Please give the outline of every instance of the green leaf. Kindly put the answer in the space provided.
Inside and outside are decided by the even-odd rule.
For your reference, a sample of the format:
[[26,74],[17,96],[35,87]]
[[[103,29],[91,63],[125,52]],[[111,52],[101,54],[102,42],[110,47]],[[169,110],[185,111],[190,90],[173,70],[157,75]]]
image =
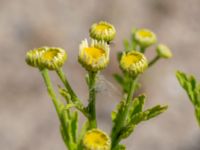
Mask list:
[[145,120],[147,120],[147,118],[148,112],[144,111],[146,112],[140,112],[136,114],[133,115],[131,119],[130,124],[136,125]]
[[119,74],[114,74],[113,76],[118,83],[122,86],[124,85],[124,81],[122,76]]
[[62,123],[62,126],[64,133],[71,144],[72,142],[73,144],[73,138],[71,124],[71,116],[69,110],[63,109],[62,114],[60,115],[62,115],[61,119]]
[[123,43],[125,50],[125,51],[129,51],[130,49],[130,45],[128,40],[126,39],[124,39]]
[[197,82],[194,76],[190,75],[186,75],[185,73],[178,71],[177,71],[176,75],[178,80],[180,84],[186,92],[188,96],[194,107],[195,111],[195,115],[199,125],[200,127],[200,84],[198,83]]
[[86,121],[83,125],[80,132],[78,136],[78,144],[77,142],[78,146],[78,150],[82,150],[83,149],[82,142],[83,137],[87,131],[88,131],[89,127],[90,126],[88,121]]
[[147,113],[147,117],[146,120],[148,120],[159,115],[167,110],[168,106],[162,106],[158,105],[156,106],[155,106],[145,111]]
[[68,147],[69,145],[69,141],[67,136],[69,135],[65,134],[64,130],[61,124],[60,126],[60,132],[62,136],[63,140],[66,144]]
[[194,105],[195,106],[196,106],[200,107],[200,91],[197,89],[196,88],[193,92],[194,96],[194,100],[192,101]]
[[142,112],[137,113],[133,115],[131,119],[130,124],[132,124],[136,125],[143,121],[145,121],[157,116],[167,110],[168,106],[162,106],[158,105],[156,106],[155,106]]
[[121,144],[119,145],[117,145],[115,149],[114,147],[114,150],[126,150],[126,146]]
[[200,128],[200,107],[196,107],[195,110],[196,119],[197,119],[199,126]]
[[196,101],[195,98],[195,93],[193,89],[192,90],[192,85],[188,82],[186,82],[186,91],[189,98],[193,104],[197,103],[194,101]]
[[190,76],[190,79],[189,79],[193,90],[197,88],[196,78],[195,80],[194,76]]
[[190,77],[188,74],[188,77],[185,73],[178,71],[177,71],[176,75],[178,80],[180,84],[185,90],[189,98],[195,107],[195,105],[196,105],[200,106],[200,85],[198,84],[197,83],[197,82],[194,76],[191,75]]
[[131,31],[131,50],[136,50],[136,47],[137,43],[135,39],[135,33],[137,30],[137,28],[133,27]]
[[126,101],[125,100],[121,100],[119,104],[117,105],[115,110],[113,112],[112,110],[111,116],[112,120],[114,123],[118,121],[116,120],[121,118],[120,117],[121,113],[125,110],[124,109]]
[[122,54],[122,52],[118,52],[117,54],[117,58],[118,62],[120,62]]
[[89,75],[89,74],[86,74],[85,77],[86,82],[89,87],[90,82]]
[[69,92],[65,89],[60,87],[61,86],[58,86],[60,95],[63,96],[67,103],[69,103],[71,100],[71,96]]
[[184,87],[184,83],[188,80],[186,74],[182,73],[184,72],[177,71],[176,74],[176,76],[179,82],[182,86],[183,87]]
[[132,105],[131,109],[130,110],[130,114],[129,112],[130,116],[131,117],[136,114],[142,111],[143,109],[144,104],[146,99],[145,95],[141,95],[137,97],[133,100],[131,105]]
[[121,129],[121,131],[119,133],[119,137],[120,139],[124,139],[128,137],[129,135],[130,137],[130,134],[134,131],[135,125],[134,124],[130,124]]
[[188,76],[184,73],[179,71],[177,71],[176,75],[179,82],[183,89],[185,89],[186,92],[189,98],[194,105],[197,103],[195,96],[196,97],[198,97],[198,94],[200,94],[200,93],[196,93],[195,94],[195,90],[198,88],[196,82],[195,78],[192,76],[190,76],[186,77]]
[[78,126],[78,113],[79,112],[75,111],[71,113],[71,130],[73,131],[71,131],[73,138],[73,139],[76,144],[77,140]]
[[[130,81],[132,80],[129,75],[123,72],[123,75],[117,74],[115,74],[113,75],[115,79],[120,85],[122,88],[124,93],[128,93],[130,86]],[[138,83],[136,83],[135,87],[135,91],[139,89],[140,88],[140,84]]]

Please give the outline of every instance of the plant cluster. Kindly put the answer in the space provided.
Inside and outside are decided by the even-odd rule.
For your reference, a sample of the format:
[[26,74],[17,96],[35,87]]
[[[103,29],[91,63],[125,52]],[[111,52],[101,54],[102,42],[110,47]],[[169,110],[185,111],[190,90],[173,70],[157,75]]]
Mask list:
[[[146,98],[145,94],[135,95],[135,92],[140,88],[139,79],[142,73],[147,69],[154,65],[159,59],[164,58],[164,59],[173,57],[170,50],[166,45],[157,43],[157,38],[154,32],[147,29],[133,29],[131,35],[131,41],[125,40],[124,43],[124,50],[118,53],[117,56],[121,70],[122,70],[121,74],[115,74],[114,77],[120,85],[122,89],[122,97],[116,108],[111,114],[113,125],[110,135],[98,128],[98,124],[96,116],[96,97],[97,91],[96,89],[101,71],[106,68],[110,61],[109,55],[110,55],[111,44],[116,34],[115,27],[109,23],[101,21],[92,25],[89,30],[90,40],[86,39],[82,41],[79,47],[78,61],[87,72],[85,77],[89,95],[87,107],[84,105],[82,100],[78,96],[69,83],[66,74],[63,72],[62,67],[67,59],[67,54],[64,49],[55,47],[43,47],[28,51],[26,55],[26,61],[30,66],[38,68],[43,78],[49,94],[55,107],[60,123],[60,131],[64,142],[69,150],[122,150],[126,149],[125,145],[120,144],[121,141],[129,136],[134,130],[136,126],[142,122],[153,118],[166,111],[167,106],[156,105],[148,109],[144,109]],[[49,71],[55,71],[62,82],[64,86],[59,86],[58,90],[61,96],[65,99],[65,103],[54,93],[56,93],[49,75]],[[152,60],[148,61],[145,55],[146,50],[151,46],[157,44],[155,48],[156,55]],[[86,122],[79,128],[79,113],[81,113],[86,117]]]

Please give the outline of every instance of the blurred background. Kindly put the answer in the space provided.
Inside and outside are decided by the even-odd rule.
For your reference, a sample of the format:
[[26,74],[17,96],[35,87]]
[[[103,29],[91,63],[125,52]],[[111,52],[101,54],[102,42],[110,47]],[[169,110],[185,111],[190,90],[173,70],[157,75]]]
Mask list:
[[[65,150],[65,146],[61,139],[58,120],[52,104],[48,96],[41,77],[37,69],[27,66],[24,60],[26,51],[35,48],[43,46],[58,46],[63,48],[67,51],[69,58],[64,67],[66,73],[72,86],[77,92],[80,97],[87,103],[87,88],[84,80],[85,70],[78,64],[77,60],[78,48],[81,40],[88,37],[88,30],[92,23],[104,20],[110,22],[116,27],[117,35],[111,50],[111,60],[109,65],[102,73],[105,82],[101,85],[102,89],[97,96],[98,116],[100,128],[108,132],[110,131],[111,125],[110,113],[120,99],[120,89],[118,85],[112,77],[112,73],[119,72],[116,56],[117,51],[123,50],[123,46],[122,42],[124,38],[130,38],[131,27],[148,28],[154,31],[157,35],[160,42],[166,44],[172,49],[174,56],[172,60],[162,60],[143,74],[141,81],[143,85],[141,92],[145,92],[148,96],[146,107],[152,106],[156,104],[168,104],[169,108],[167,112],[156,118],[142,124],[137,127],[133,135],[122,142],[128,145],[127,150],[200,150],[200,132],[195,119],[192,106],[189,101],[185,93],[179,85],[175,77],[175,71],[178,69],[195,75],[200,80],[199,60],[200,58],[200,0],[194,0],[97,0],[8,0],[0,0],[0,111],[0,150]],[[155,52],[153,47],[147,51],[147,57],[151,59]],[[52,73],[54,84],[58,81],[57,77]]]

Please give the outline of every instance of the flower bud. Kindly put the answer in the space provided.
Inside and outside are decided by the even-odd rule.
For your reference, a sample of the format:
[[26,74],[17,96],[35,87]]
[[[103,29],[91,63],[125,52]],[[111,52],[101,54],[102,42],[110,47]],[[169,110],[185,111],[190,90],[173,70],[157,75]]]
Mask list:
[[41,65],[46,68],[50,70],[56,70],[58,68],[62,67],[66,60],[67,59],[67,55],[64,49],[55,47],[48,47],[41,57]]
[[140,44],[141,47],[145,48],[150,46],[156,43],[157,42],[157,38],[155,34],[151,31],[147,29],[140,29],[136,31],[135,36],[136,41]]
[[142,53],[135,51],[131,51],[127,52],[124,52],[122,55],[120,62],[120,67],[121,67],[123,71],[127,72],[130,76],[134,77],[139,74],[143,73],[146,69],[148,65],[147,59],[146,58]]
[[41,57],[45,51],[45,48],[40,48],[36,49],[30,50],[26,53],[26,60],[27,64],[33,67],[38,67],[39,69],[41,62]]
[[42,47],[40,48],[28,51],[26,55],[26,62],[30,65],[34,67],[42,68],[46,68],[50,70],[55,70],[63,65],[67,58],[67,55],[64,49],[53,47]]
[[98,129],[93,129],[88,131],[87,131],[83,138],[83,142],[84,150],[110,150],[111,143],[110,139],[108,135],[102,131]]
[[172,57],[172,54],[170,50],[167,46],[163,44],[159,44],[156,49],[157,54],[159,57],[167,59]]
[[102,41],[92,40],[90,45],[89,45],[87,40],[86,39],[82,41],[79,48],[79,55],[78,59],[80,63],[86,70],[95,72],[104,69],[107,65],[109,61],[109,53],[110,49],[108,44],[106,42]]
[[108,42],[112,41],[114,38],[116,34],[116,31],[114,26],[106,22],[102,21],[101,22],[93,24],[90,29],[89,32],[90,30],[90,37],[97,40],[102,40]]

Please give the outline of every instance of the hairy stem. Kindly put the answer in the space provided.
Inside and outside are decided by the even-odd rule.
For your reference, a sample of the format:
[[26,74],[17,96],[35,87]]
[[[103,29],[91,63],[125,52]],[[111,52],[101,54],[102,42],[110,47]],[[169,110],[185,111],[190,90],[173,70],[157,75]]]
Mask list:
[[[59,77],[63,83],[65,87],[69,93],[71,97],[72,102],[74,103],[76,108],[87,118],[88,118],[88,113],[86,111],[84,106],[81,101],[77,96],[73,89],[71,87],[67,79],[67,78],[64,73],[62,69],[60,68],[59,67],[56,71]],[[76,105],[78,102],[78,106]]]
[[56,98],[56,95],[53,88],[50,77],[49,76],[48,71],[47,69],[44,69],[40,70],[41,73],[45,83],[48,93],[51,98],[54,105],[57,113],[60,119],[60,111],[59,107],[63,104]]
[[72,147],[74,147],[74,145],[73,141],[69,138],[71,133],[70,134],[67,130],[66,118],[64,116],[63,118],[63,113],[62,113],[64,105],[56,98],[56,95],[54,91],[53,86],[51,82],[51,80],[49,76],[48,71],[47,69],[41,69],[40,71],[44,80],[45,84],[47,88],[48,93],[51,98],[56,110],[58,116],[61,124],[61,132],[63,139],[63,140],[65,144],[68,148],[70,150],[76,150]]
[[60,68],[59,67],[56,71],[59,77],[63,83],[65,87],[68,91],[72,97],[72,101],[75,102],[76,101],[80,101],[71,87],[62,69]]
[[158,55],[156,56],[154,57],[156,58],[154,58],[149,62],[148,66],[150,67],[156,63],[160,58]]
[[89,116],[90,114],[89,118],[90,128],[95,128],[97,127],[96,114],[96,105],[95,107],[96,99],[96,77],[97,73],[95,72],[89,72],[89,97],[88,112]]
[[124,126],[125,126],[128,114],[130,108],[130,104],[133,97],[133,95],[135,91],[137,79],[136,78],[132,79],[131,78],[130,87],[126,101],[125,107],[123,113],[122,111],[118,122],[116,123],[115,124],[115,125],[112,132],[111,136],[112,140],[112,149],[113,149],[117,146],[120,141],[119,137],[119,133]]
[[146,47],[141,47],[140,50],[141,53],[145,53]]

